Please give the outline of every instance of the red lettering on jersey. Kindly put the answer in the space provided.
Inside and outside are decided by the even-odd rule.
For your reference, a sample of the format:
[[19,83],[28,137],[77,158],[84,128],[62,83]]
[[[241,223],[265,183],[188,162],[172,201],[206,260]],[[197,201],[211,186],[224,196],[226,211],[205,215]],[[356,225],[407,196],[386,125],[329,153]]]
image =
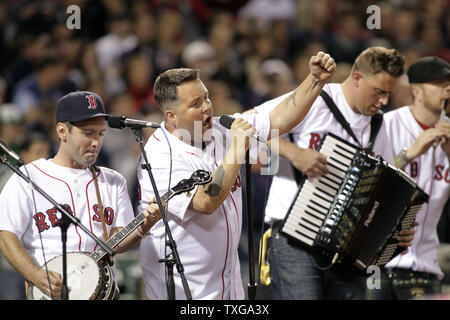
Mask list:
[[[103,213],[105,220],[105,222],[107,225],[111,225],[114,219],[114,211],[112,208],[108,207],[104,209],[104,213]],[[95,213],[93,217],[93,221],[102,223],[101,222],[100,212],[100,208],[98,204],[93,205],[93,209]]]
[[107,207],[104,212],[105,222],[109,225],[111,225],[114,219],[114,211],[111,207]]
[[88,99],[89,104],[88,109],[96,109],[97,107],[96,97],[93,95],[86,95],[86,99]]
[[231,189],[232,193],[233,192],[239,187],[241,187],[242,183],[241,184],[241,180],[239,173],[234,184]]
[[443,179],[443,177],[442,170],[444,169],[442,165],[437,165],[435,168],[436,173],[434,177],[434,179],[435,179],[439,181]]
[[319,141],[320,143],[321,138],[320,134],[315,133],[311,133],[311,136],[309,144],[309,148],[314,150],[318,150],[319,146]]
[[446,169],[445,174],[445,182],[450,183],[449,170],[450,169]]
[[57,225],[57,224],[60,220],[56,215],[57,210],[56,207],[53,207],[53,208],[46,211],[46,213],[51,223],[52,227],[58,226]]
[[418,162],[416,161],[412,161],[410,164],[410,176],[414,178],[417,177],[418,173]]
[[50,228],[48,224],[45,221],[46,217],[45,216],[42,212],[37,212],[33,217],[38,228],[39,233],[49,229]]

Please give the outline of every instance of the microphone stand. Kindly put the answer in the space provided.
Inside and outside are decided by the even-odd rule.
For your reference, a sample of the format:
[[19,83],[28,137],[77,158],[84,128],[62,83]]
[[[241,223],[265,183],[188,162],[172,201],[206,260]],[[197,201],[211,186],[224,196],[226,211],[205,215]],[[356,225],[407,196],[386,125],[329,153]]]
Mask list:
[[251,172],[251,165],[249,159],[249,151],[247,151],[246,156],[245,162],[246,180],[246,191],[248,226],[248,239],[249,261],[249,275],[248,292],[248,296],[249,300],[255,300],[257,287],[257,284],[255,280],[254,244],[253,240],[254,236],[254,232],[253,227],[254,223],[253,200],[253,196]]
[[159,260],[160,263],[165,262],[168,273],[168,278],[167,287],[169,300],[175,300],[175,287],[173,279],[173,264],[176,264],[177,270],[180,275],[183,287],[187,300],[191,300],[192,298],[187,280],[184,275],[184,269],[181,263],[177,249],[177,247],[169,227],[166,214],[160,198],[148,159],[144,148],[143,141],[142,128],[138,126],[135,127],[130,127],[136,136],[136,140],[140,147],[142,156],[145,164],[142,164],[142,168],[147,170],[161,214],[165,227],[167,237],[168,235],[168,240],[166,244],[170,247],[172,254],[170,254],[164,259]]
[[98,243],[101,248],[105,250],[110,256],[114,256],[115,251],[104,242],[88,230],[80,221],[80,220],[67,211],[65,207],[57,202],[37,185],[21,171],[15,166],[9,163],[5,155],[1,154],[1,163],[3,163],[23,179],[39,193],[55,206],[58,211],[62,213],[61,219],[58,223],[61,229],[62,249],[62,256],[63,261],[62,266],[62,274],[63,284],[61,296],[61,300],[69,300],[67,282],[67,254],[66,250],[67,236],[67,230],[71,222],[75,224],[73,225],[80,227],[84,232]]

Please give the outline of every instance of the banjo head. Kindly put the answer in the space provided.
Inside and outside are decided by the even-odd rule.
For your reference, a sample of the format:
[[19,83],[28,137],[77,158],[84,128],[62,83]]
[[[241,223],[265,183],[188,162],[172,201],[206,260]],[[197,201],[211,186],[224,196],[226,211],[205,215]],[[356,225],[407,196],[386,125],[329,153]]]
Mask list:
[[[95,260],[90,257],[85,253],[81,252],[71,252],[67,254],[67,285],[69,292],[69,300],[87,300],[92,299],[96,296],[101,284],[101,277],[100,270]],[[54,271],[62,275],[62,267],[63,261],[62,256],[57,256],[47,262],[47,266],[48,270]],[[38,289],[35,285],[32,289],[33,299],[36,300],[51,300],[51,298]]]

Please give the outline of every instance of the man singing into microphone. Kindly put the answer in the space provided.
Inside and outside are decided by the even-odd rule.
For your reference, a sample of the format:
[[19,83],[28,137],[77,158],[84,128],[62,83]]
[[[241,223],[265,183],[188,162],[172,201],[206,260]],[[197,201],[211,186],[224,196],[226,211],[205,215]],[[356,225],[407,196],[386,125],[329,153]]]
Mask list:
[[[244,295],[239,264],[238,248],[242,224],[242,198],[239,171],[250,145],[250,138],[257,133],[263,139],[273,138],[272,132],[285,133],[301,121],[305,116],[327,80],[331,77],[336,68],[334,60],[327,54],[320,52],[311,58],[309,64],[310,73],[294,92],[269,113],[236,115],[229,131],[219,124],[219,119],[212,117],[213,112],[207,89],[201,81],[197,70],[187,69],[171,69],[159,75],[154,86],[154,94],[165,120],[149,139],[145,147],[160,194],[166,192],[170,182],[189,177],[194,170],[203,169],[211,171],[213,179],[209,184],[197,187],[189,194],[176,196],[168,203],[167,216],[189,287],[193,299],[243,299]],[[141,265],[144,272],[145,292],[148,299],[167,299],[165,264],[157,262],[171,254],[166,244],[164,225],[159,221],[152,229],[152,236],[141,241],[140,252]],[[138,171],[141,193],[140,207],[153,198],[154,194],[147,172],[139,166]],[[174,274],[176,299],[185,299],[186,296],[179,276],[175,269]]]

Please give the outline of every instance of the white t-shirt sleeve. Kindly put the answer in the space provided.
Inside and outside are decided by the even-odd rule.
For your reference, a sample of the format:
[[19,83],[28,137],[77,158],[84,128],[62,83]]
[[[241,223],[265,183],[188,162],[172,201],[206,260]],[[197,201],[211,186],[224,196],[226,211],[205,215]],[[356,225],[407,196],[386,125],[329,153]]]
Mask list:
[[28,189],[25,181],[16,174],[13,174],[4,187],[0,195],[0,230],[5,230],[13,233],[20,239],[22,238],[32,220],[33,206],[30,195],[31,195],[31,189]]

